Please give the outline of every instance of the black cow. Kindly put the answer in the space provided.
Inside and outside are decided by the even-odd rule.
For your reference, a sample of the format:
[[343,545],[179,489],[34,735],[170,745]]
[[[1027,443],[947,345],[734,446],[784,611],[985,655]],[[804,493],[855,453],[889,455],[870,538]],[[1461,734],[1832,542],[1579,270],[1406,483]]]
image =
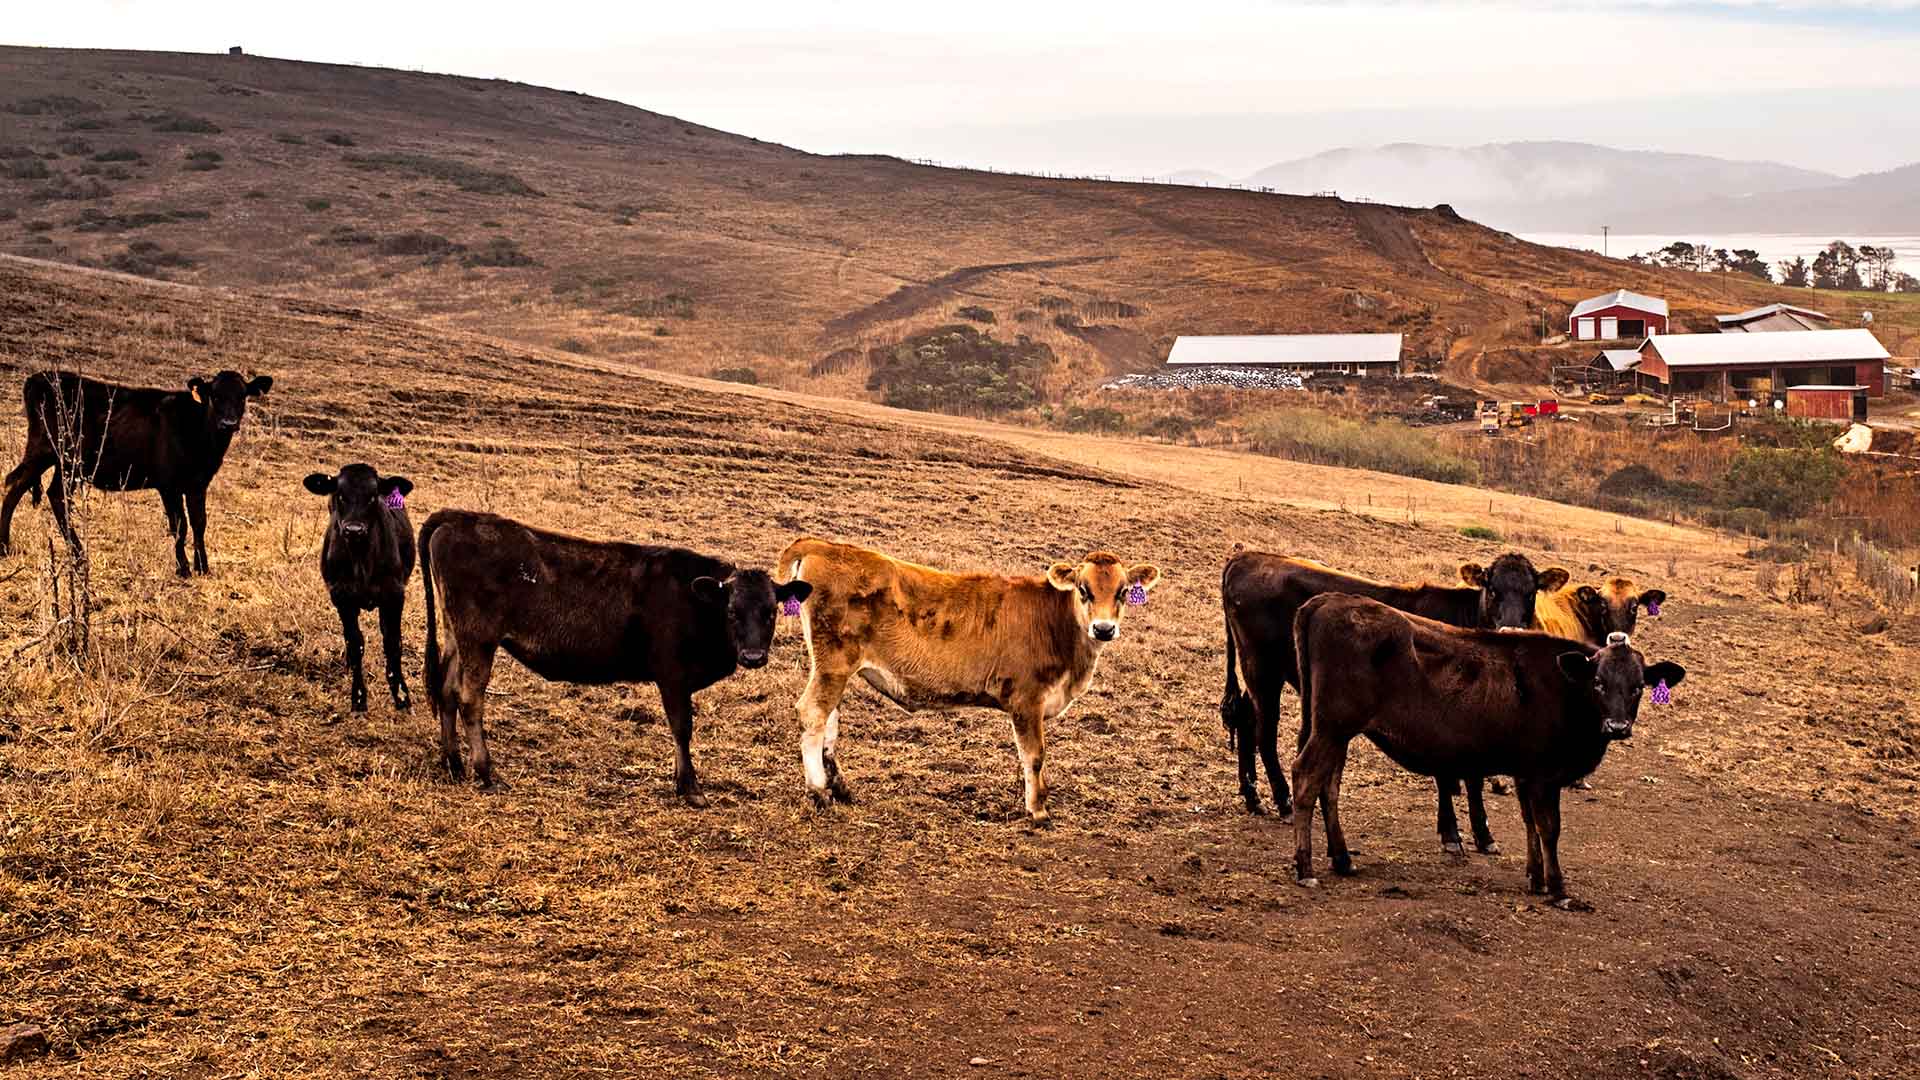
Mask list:
[[1648,664],[1622,633],[1600,647],[1538,633],[1512,634],[1458,628],[1408,614],[1368,598],[1330,594],[1308,601],[1296,616],[1295,637],[1309,735],[1293,767],[1300,812],[1295,815],[1296,879],[1303,885],[1317,884],[1311,865],[1311,827],[1314,799],[1321,799],[1330,861],[1340,875],[1354,872],[1339,820],[1339,794],[1349,741],[1363,734],[1391,759],[1413,772],[1434,777],[1512,775],[1528,832],[1528,889],[1564,902],[1566,895],[1557,853],[1561,789],[1594,771],[1612,742],[1630,737],[1645,687],[1680,684],[1686,671],[1672,662]]
[[372,466],[350,463],[333,476],[316,472],[304,478],[306,490],[329,498],[329,520],[321,552],[321,573],[341,621],[351,679],[351,707],[356,713],[367,710],[367,693],[363,670],[364,638],[360,629],[360,612],[378,609],[388,684],[395,707],[405,711],[411,704],[401,665],[401,626],[406,586],[415,565],[415,537],[403,502],[414,486],[402,476],[381,477]]
[[[207,491],[244,416],[249,398],[265,394],[274,382],[270,376],[247,379],[234,371],[223,371],[211,378],[189,378],[186,391],[125,387],[66,372],[43,372],[28,377],[24,384],[27,442],[22,462],[5,478],[6,494],[0,508],[0,555],[8,551],[12,517],[21,496],[31,490],[36,506],[41,496],[41,477],[50,467],[54,472],[48,500],[63,535],[77,548],[79,541],[68,520],[67,482],[85,482],[105,491],[158,490],[166,513],[180,577],[190,575],[184,547],[190,521],[194,540],[193,570],[205,574],[209,570],[204,540]],[[68,478],[63,471],[77,463],[77,474]]]
[[[426,686],[441,727],[443,759],[456,780],[466,775],[455,739],[456,721],[464,731],[472,773],[486,787],[494,781],[483,724],[484,696],[498,647],[545,679],[578,683],[655,682],[676,743],[674,775],[678,794],[691,806],[705,806],[690,753],[693,718],[692,695],[737,671],[765,666],[783,603],[804,600],[812,590],[805,580],[776,584],[768,573],[679,548],[592,541],[530,527],[500,516],[471,511],[445,510],[434,513],[421,528],[420,548],[427,618]],[[442,597],[447,641],[443,649],[437,641],[436,589]]]
[[[1222,721],[1238,742],[1240,788],[1249,813],[1262,813],[1253,758],[1257,749],[1269,780],[1277,810],[1283,816],[1292,811],[1288,787],[1277,758],[1278,707],[1283,684],[1300,689],[1300,674],[1293,646],[1293,621],[1298,609],[1313,597],[1331,592],[1372,597],[1391,606],[1452,625],[1492,628],[1527,628],[1533,625],[1536,594],[1565,585],[1567,571],[1557,567],[1537,572],[1525,556],[1514,552],[1499,556],[1486,568],[1466,563],[1459,571],[1467,586],[1390,585],[1340,572],[1310,560],[1255,552],[1241,552],[1228,561],[1222,574],[1222,601],[1226,625],[1226,685],[1221,707]],[[1437,830],[1448,853],[1464,853],[1451,799],[1457,780],[1441,778],[1438,795]],[[1481,782],[1468,783],[1469,815],[1478,850],[1490,853],[1499,851],[1486,823]],[[1236,656],[1245,672],[1246,692],[1242,693],[1236,673]],[[1303,745],[1308,735],[1304,711],[1296,745]]]

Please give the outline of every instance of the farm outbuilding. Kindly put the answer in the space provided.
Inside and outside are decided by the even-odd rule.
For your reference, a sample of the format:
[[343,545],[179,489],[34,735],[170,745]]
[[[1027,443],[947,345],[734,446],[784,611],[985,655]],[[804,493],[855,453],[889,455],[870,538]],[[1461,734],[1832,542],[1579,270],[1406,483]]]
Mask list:
[[1733,314],[1716,316],[1717,329],[1722,333],[1745,333],[1821,330],[1829,327],[1831,317],[1821,312],[1782,303],[1775,303]]
[[1639,339],[1667,333],[1670,308],[1665,300],[1622,289],[1584,300],[1575,305],[1568,319],[1568,334],[1579,341]]
[[1796,387],[1861,387],[1871,397],[1883,396],[1886,390],[1885,365],[1890,355],[1870,331],[1861,328],[1786,333],[1680,334],[1650,338],[1640,346],[1638,371],[1652,383],[1662,384],[1669,395],[1697,397],[1722,402],[1746,400],[1769,401]]
[[1400,373],[1403,335],[1395,333],[1353,334],[1237,335],[1181,336],[1175,340],[1166,363],[1167,369],[1236,368],[1283,371],[1324,372],[1358,375],[1396,375]]
[[1851,421],[1865,421],[1867,417],[1868,387],[1858,385],[1836,385],[1832,386],[1794,386],[1786,390],[1785,411],[1788,416],[1811,419]]

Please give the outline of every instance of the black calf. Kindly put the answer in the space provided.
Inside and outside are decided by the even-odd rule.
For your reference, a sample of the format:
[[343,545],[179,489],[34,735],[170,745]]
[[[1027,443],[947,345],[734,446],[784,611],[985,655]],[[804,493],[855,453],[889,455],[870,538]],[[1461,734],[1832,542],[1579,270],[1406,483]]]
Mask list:
[[406,586],[415,562],[415,540],[403,502],[414,486],[404,476],[381,477],[372,466],[351,463],[334,476],[314,472],[303,481],[309,492],[329,497],[330,516],[321,554],[321,573],[340,618],[346,645],[346,660],[352,679],[351,708],[360,713],[367,709],[367,693],[363,671],[364,639],[359,626],[359,612],[378,608],[390,692],[396,708],[406,710],[411,704],[401,665],[401,625]]

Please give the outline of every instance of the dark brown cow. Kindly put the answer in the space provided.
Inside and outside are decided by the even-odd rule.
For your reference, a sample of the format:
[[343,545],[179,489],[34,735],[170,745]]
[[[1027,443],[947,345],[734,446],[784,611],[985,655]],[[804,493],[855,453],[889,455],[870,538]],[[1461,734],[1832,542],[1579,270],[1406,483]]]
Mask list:
[[[455,725],[463,730],[472,772],[483,785],[493,787],[494,777],[483,725],[485,694],[498,648],[548,680],[588,684],[647,681],[656,684],[676,746],[674,774],[677,792],[690,806],[706,806],[690,755],[694,694],[744,668],[765,666],[782,602],[807,598],[811,588],[805,580],[776,585],[769,574],[680,548],[591,541],[527,526],[495,514],[442,509],[424,523],[419,542],[427,622],[425,685],[441,724],[443,760],[455,779],[464,778]],[[445,647],[437,639],[436,592],[444,601]]]
[[[1564,585],[1567,571],[1557,568],[1536,572],[1526,556],[1508,552],[1485,568],[1470,563],[1459,568],[1465,587],[1386,584],[1339,572],[1312,560],[1244,551],[1230,559],[1222,573],[1222,602],[1226,624],[1226,687],[1221,706],[1222,721],[1238,742],[1240,788],[1249,813],[1262,813],[1253,758],[1257,749],[1268,777],[1277,811],[1284,816],[1293,809],[1277,754],[1277,735],[1282,685],[1301,686],[1293,641],[1293,619],[1300,607],[1315,596],[1331,592],[1371,597],[1394,607],[1455,626],[1526,628],[1532,624],[1536,594]],[[1450,796],[1456,781],[1443,777],[1439,787],[1437,829],[1448,853],[1464,852]],[[1468,784],[1470,822],[1479,851],[1492,853],[1498,850],[1486,823],[1481,783]],[[1237,657],[1248,689],[1243,694],[1236,671]],[[1303,743],[1307,734],[1304,713],[1298,739]]]
[[382,476],[371,466],[356,463],[343,467],[337,475],[315,472],[304,479],[306,490],[328,498],[329,520],[321,551],[320,570],[342,625],[351,682],[350,702],[353,712],[365,712],[368,698],[363,669],[364,638],[359,625],[361,611],[378,610],[388,686],[395,708],[410,709],[410,699],[401,664],[402,626],[406,587],[415,563],[415,537],[404,505],[414,486],[405,476]]
[[[166,513],[180,577],[190,576],[184,547],[190,522],[195,549],[191,571],[206,573],[209,567],[204,541],[207,491],[244,416],[248,399],[265,394],[273,384],[270,376],[247,379],[234,371],[223,371],[211,378],[189,378],[186,391],[125,387],[66,372],[43,372],[27,377],[23,388],[28,437],[22,462],[6,476],[4,502],[0,504],[0,555],[9,550],[11,521],[20,498],[30,490],[38,504],[43,473],[55,470],[47,496],[57,524],[70,544],[80,544],[68,520],[66,499],[70,485],[83,482],[105,491],[157,490]],[[69,465],[77,465],[74,477],[63,474]]]
[[1034,822],[1048,821],[1043,724],[1065,712],[1089,687],[1102,649],[1117,636],[1124,608],[1141,602],[1162,576],[1152,564],[1128,565],[1112,554],[1097,551],[1078,563],[1054,563],[1043,576],[1010,578],[991,574],[952,574],[856,547],[801,538],[779,555],[778,572],[810,582],[814,590],[802,613],[811,664],[810,682],[796,705],[803,728],[801,748],[808,790],[818,807],[852,799],[837,765],[838,706],[850,680],[857,675],[902,708],[965,705],[999,708],[1011,715],[1024,778],[1026,809]]
[[1612,742],[1630,737],[1645,687],[1679,685],[1686,671],[1670,661],[1648,665],[1623,633],[1598,650],[1581,642],[1534,633],[1515,634],[1463,629],[1414,616],[1367,598],[1327,593],[1301,606],[1294,629],[1309,736],[1293,767],[1299,809],[1294,819],[1297,881],[1316,885],[1311,863],[1311,825],[1315,798],[1324,811],[1329,862],[1343,876],[1354,871],[1339,820],[1339,793],[1349,742],[1363,734],[1393,761],[1416,773],[1435,777],[1512,775],[1528,829],[1528,890],[1562,900],[1566,896],[1557,853],[1561,789],[1594,771]]

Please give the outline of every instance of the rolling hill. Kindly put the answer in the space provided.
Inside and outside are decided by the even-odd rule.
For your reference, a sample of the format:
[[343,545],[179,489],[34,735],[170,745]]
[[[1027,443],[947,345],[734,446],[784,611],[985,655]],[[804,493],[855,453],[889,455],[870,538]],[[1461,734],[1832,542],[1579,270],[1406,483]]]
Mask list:
[[1198,332],[1402,330],[1415,357],[1529,342],[1575,299],[1624,285],[1669,296],[1683,322],[1785,296],[1755,283],[1642,268],[1524,242],[1441,211],[1187,187],[1056,180],[924,167],[889,158],[815,156],[609,101],[518,84],[453,76],[230,56],[0,48],[0,251],[378,309],[542,345],[695,373],[749,366],[762,381],[851,396],[865,395],[865,351],[980,307],[1003,339],[1025,333],[1061,358],[1048,377],[1053,393],[1156,362],[1174,334]]

